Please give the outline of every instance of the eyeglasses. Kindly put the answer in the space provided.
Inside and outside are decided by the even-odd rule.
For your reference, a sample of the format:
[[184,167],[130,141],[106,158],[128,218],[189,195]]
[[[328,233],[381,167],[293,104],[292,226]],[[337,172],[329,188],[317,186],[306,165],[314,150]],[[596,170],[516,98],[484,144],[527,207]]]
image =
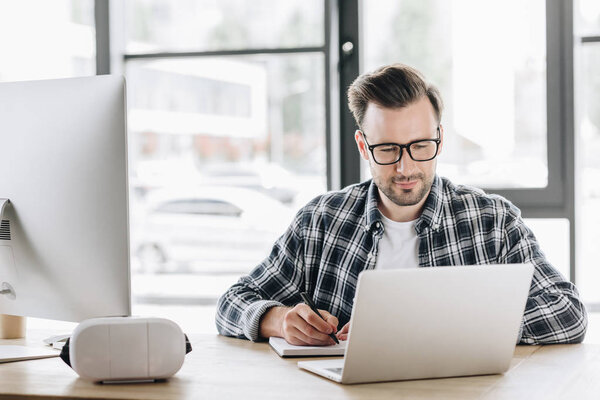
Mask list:
[[437,156],[440,142],[441,142],[439,125],[436,130],[439,138],[433,139],[426,139],[414,141],[404,145],[395,143],[383,143],[372,145],[368,144],[365,133],[361,132],[375,163],[382,165],[388,165],[398,163],[402,156],[402,149],[406,148],[408,154],[412,160],[420,162],[430,161]]

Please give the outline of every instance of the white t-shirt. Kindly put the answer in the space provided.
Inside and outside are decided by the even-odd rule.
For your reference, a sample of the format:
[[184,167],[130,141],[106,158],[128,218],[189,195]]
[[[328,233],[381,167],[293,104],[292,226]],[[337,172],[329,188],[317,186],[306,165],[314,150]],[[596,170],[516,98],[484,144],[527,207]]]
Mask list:
[[396,222],[388,218],[381,214],[384,227],[384,232],[378,244],[378,252],[375,269],[386,269],[415,268],[419,266],[418,257],[418,238],[415,229],[416,220],[405,222]]

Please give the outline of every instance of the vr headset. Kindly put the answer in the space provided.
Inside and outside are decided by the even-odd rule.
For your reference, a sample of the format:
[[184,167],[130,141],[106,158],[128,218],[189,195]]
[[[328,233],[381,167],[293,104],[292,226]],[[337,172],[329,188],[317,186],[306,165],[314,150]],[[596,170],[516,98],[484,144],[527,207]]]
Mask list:
[[187,337],[176,323],[166,319],[154,318],[120,317],[90,319],[79,324],[65,344],[60,356],[81,378],[95,382],[145,381],[166,379],[178,372],[182,365],[186,354],[193,350]]

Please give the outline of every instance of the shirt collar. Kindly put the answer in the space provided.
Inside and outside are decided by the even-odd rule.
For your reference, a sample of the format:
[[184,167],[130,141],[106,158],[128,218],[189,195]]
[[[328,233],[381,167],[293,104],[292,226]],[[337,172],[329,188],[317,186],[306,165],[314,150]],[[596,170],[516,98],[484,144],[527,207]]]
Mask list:
[[368,189],[365,217],[366,223],[365,222],[364,230],[368,232],[372,229],[374,224],[377,224],[381,225],[381,215],[379,211],[378,206],[379,196],[378,189],[372,179]]
[[439,228],[441,219],[443,202],[442,200],[443,192],[443,183],[441,178],[436,174],[429,194],[423,208],[423,210],[415,225],[415,228],[418,234],[429,228],[435,230]]
[[[436,174],[429,194],[424,205],[423,211],[415,223],[415,227],[417,234],[428,228],[435,230],[439,229],[442,207],[442,189],[443,183],[440,177]],[[372,179],[368,189],[365,216],[365,223],[364,227],[365,231],[370,231],[375,224],[376,229],[382,224],[381,217],[378,207],[379,196],[378,189]]]

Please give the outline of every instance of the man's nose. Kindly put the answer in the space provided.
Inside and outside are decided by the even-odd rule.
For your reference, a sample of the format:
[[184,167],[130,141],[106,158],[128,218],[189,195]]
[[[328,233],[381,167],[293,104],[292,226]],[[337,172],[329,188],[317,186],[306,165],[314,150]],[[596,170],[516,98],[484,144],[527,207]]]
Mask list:
[[415,168],[415,161],[409,156],[407,148],[401,148],[400,160],[396,164],[396,170],[406,176],[410,175],[410,174]]

